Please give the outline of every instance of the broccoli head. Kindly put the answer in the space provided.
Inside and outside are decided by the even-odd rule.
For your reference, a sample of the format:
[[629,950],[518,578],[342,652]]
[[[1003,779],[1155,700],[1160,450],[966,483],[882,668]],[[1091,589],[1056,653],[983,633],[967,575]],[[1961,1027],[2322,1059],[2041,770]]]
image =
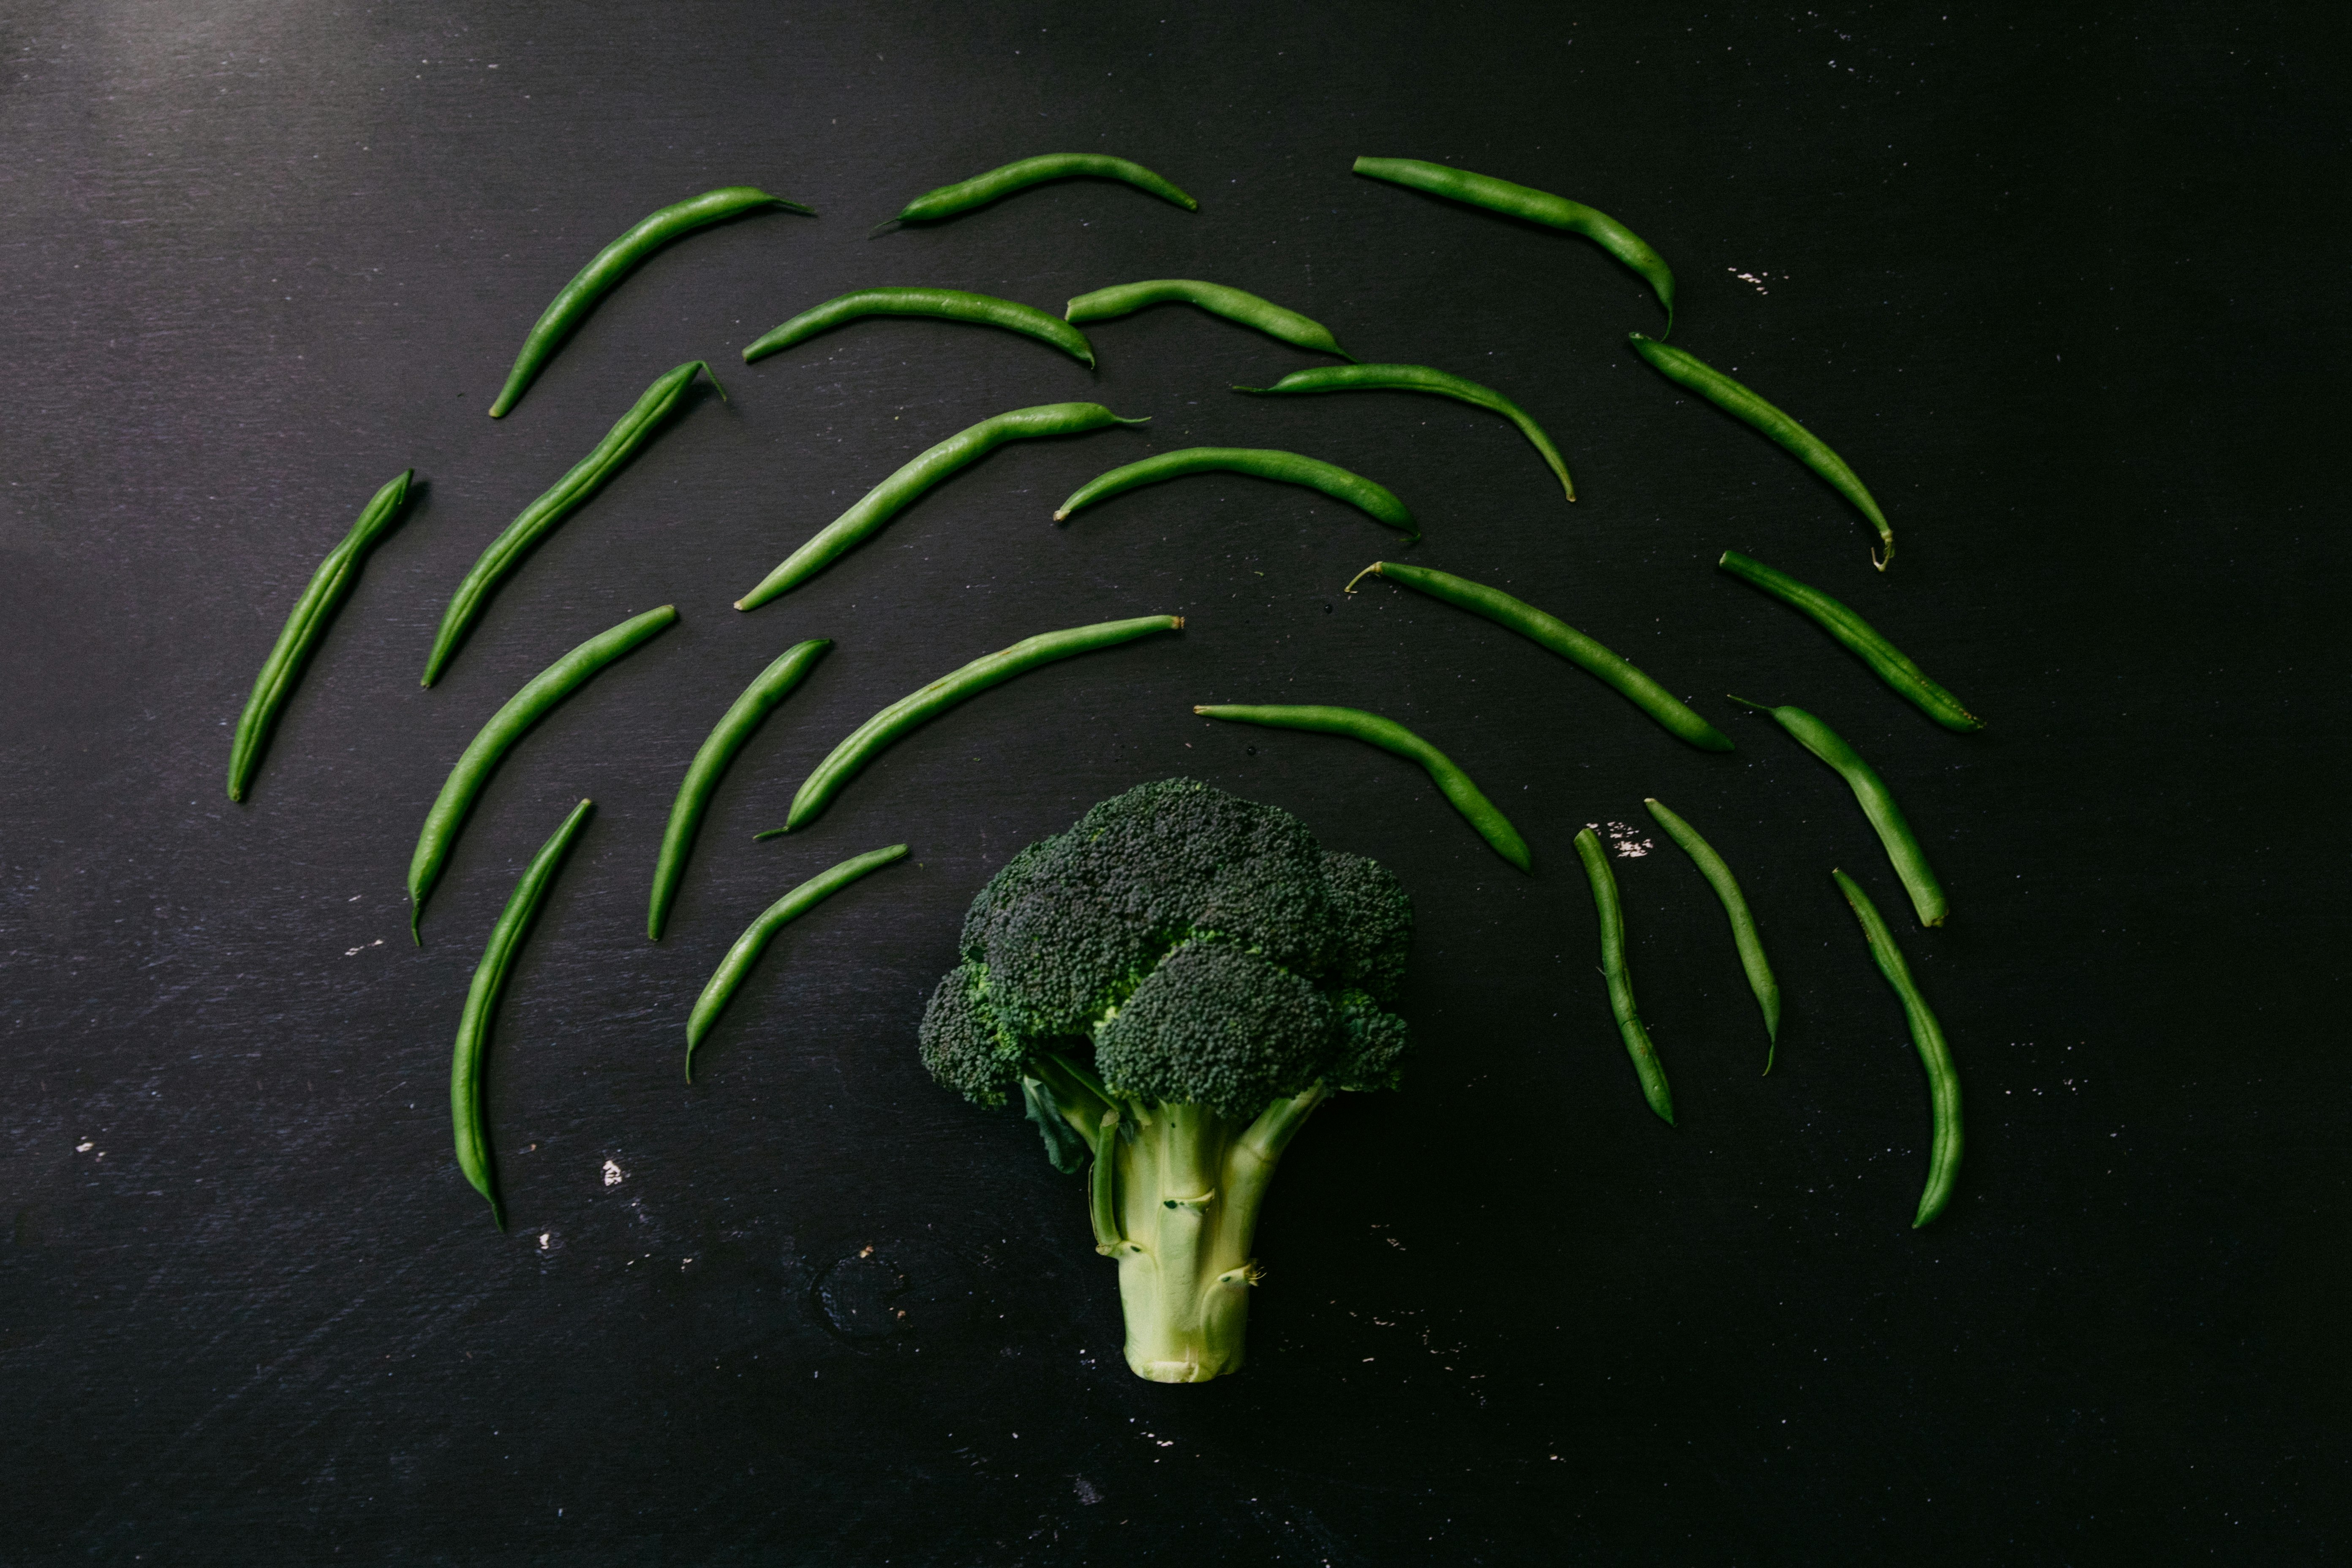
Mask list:
[[1196,1382],[1240,1368],[1247,1291],[1260,1275],[1249,1248],[1267,1179],[1306,1116],[1335,1091],[1395,1088],[1409,1031],[1388,1008],[1402,982],[1412,926],[1410,902],[1394,874],[1370,858],[1324,850],[1296,817],[1184,778],[1143,784],[1092,808],[1068,831],[1024,848],[973,899],[960,942],[961,962],[943,977],[922,1019],[921,1058],[938,1081],[983,1106],[1003,1106],[1018,1091],[1056,1167],[1073,1173],[1087,1167],[1097,1250],[1118,1260],[1131,1368],[1153,1381]]

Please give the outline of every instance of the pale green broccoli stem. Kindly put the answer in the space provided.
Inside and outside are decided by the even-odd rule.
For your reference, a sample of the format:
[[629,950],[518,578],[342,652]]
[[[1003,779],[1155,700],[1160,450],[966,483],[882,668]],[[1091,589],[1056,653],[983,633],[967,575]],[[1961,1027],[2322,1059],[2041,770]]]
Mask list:
[[1121,1117],[1117,1110],[1102,1111],[1092,1144],[1097,1152],[1089,1180],[1090,1213],[1099,1254],[1117,1257],[1136,1247],[1125,1238],[1117,1205],[1116,1176],[1118,1163],[1116,1157]]
[[[1160,1105],[1135,1112],[1141,1133],[1129,1143],[1107,1131],[1099,1149],[1095,1192],[1117,1202],[1117,1247],[1102,1247],[1103,1219],[1097,1219],[1098,1247],[1118,1258],[1129,1364],[1139,1376],[1158,1382],[1197,1382],[1237,1371],[1243,1365],[1248,1293],[1262,1273],[1251,1252],[1258,1213],[1273,1171],[1293,1135],[1330,1091],[1319,1083],[1298,1096],[1276,1101],[1245,1128],[1200,1105]],[[1116,1166],[1116,1185],[1101,1173],[1105,1163]]]

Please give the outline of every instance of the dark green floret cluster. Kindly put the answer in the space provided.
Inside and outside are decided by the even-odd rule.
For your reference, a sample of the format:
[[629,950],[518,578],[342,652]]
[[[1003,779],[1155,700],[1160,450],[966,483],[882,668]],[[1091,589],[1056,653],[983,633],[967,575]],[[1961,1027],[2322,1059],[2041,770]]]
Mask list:
[[1018,1092],[1057,1167],[1074,1173],[1094,1161],[1091,1191],[1098,1251],[1119,1259],[1132,1367],[1155,1381],[1196,1381],[1239,1368],[1246,1293],[1259,1273],[1248,1249],[1266,1179],[1304,1118],[1335,1091],[1395,1088],[1409,1032],[1389,1007],[1402,981],[1412,928],[1410,902],[1394,874],[1369,858],[1324,850],[1295,816],[1183,778],[1143,784],[1091,809],[1067,832],[1024,848],[973,900],[961,937],[961,962],[940,981],[921,1026],[922,1060],[939,1081],[982,1105],[1003,1105]]

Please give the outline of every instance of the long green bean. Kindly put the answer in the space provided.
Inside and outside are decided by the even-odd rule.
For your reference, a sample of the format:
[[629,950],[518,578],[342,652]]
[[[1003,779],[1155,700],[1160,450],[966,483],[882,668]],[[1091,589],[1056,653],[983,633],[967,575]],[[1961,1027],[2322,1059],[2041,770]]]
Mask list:
[[1588,826],[1580,831],[1573,841],[1592,891],[1599,921],[1602,969],[1612,1014],[1650,1109],[1671,1126],[1675,1119],[1670,1089],[1661,1061],[1637,1010],[1627,964],[1622,905],[1613,875],[1594,830]]
[[1421,537],[1418,524],[1401,500],[1384,487],[1330,463],[1283,450],[1194,447],[1160,454],[1098,475],[1067,498],[1053,516],[1057,522],[1092,503],[1143,486],[1203,472],[1228,471],[1313,489],[1352,505],[1380,521],[1405,531],[1412,541]]
[[1379,363],[1316,367],[1289,374],[1267,388],[1235,385],[1231,390],[1255,395],[1307,394],[1352,390],[1415,392],[1444,396],[1498,414],[1514,423],[1561,483],[1567,500],[1576,500],[1572,479],[1561,454],[1538,423],[1514,403],[1494,390],[1434,368],[1418,365]]
[[1532,871],[1532,851],[1510,822],[1478,789],[1466,773],[1440,750],[1398,722],[1363,710],[1326,705],[1205,705],[1193,708],[1196,714],[1216,720],[1343,735],[1420,763],[1446,799],[1499,856],[1525,873]]
[[1377,574],[1496,622],[1577,665],[1620,693],[1676,737],[1702,749],[1724,752],[1735,749],[1729,739],[1637,667],[1589,637],[1547,613],[1495,588],[1436,570],[1378,561],[1353,578],[1343,592],[1350,593],[1364,574]]
[[1762,1013],[1768,1032],[1768,1058],[1764,1072],[1769,1075],[1777,1047],[1777,1029],[1782,1005],[1780,988],[1766,956],[1753,915],[1727,863],[1691,825],[1654,798],[1644,798],[1645,808],[1664,831],[1684,850],[1718,897],[1729,921],[1736,948],[1748,981]]
[[607,666],[666,629],[678,618],[674,606],[665,605],[632,617],[575,647],[523,685],[480,729],[452,768],[422,826],[408,873],[413,939],[421,946],[421,918],[424,900],[438,879],[457,834],[478,797],[508,750],[548,712]]
[[300,673],[354,583],[365,556],[398,520],[414,471],[410,468],[381,487],[342,539],[321,561],[298,601],[258,673],[234,733],[226,785],[228,799],[241,803],[259,765],[263,749]]
[[498,1228],[505,1230],[503,1209],[496,1189],[495,1168],[485,1109],[484,1079],[493,1019],[517,952],[536,918],[554,874],[593,812],[593,801],[583,799],[532,858],[493,928],[469,986],[453,1051],[450,1091],[456,1158],[469,1184],[489,1203]]
[[1446,165],[1416,160],[1359,157],[1352,172],[1584,237],[1649,283],[1666,312],[1668,334],[1674,321],[1675,281],[1671,268],[1654,249],[1618,221],[1589,206],[1543,191]]
[[1874,525],[1884,546],[1884,553],[1873,553],[1873,563],[1883,572],[1891,562],[1894,545],[1890,523],[1868,489],[1839,455],[1792,417],[1738,382],[1685,352],[1635,332],[1628,335],[1633,348],[1650,364],[1673,382],[1702,396],[1776,442],[1844,497]]
[[1150,169],[1123,158],[1092,153],[1052,153],[1025,158],[923,194],[908,203],[889,223],[926,222],[953,216],[1041,183],[1074,177],[1097,177],[1126,183],[1189,211],[1198,211],[1197,202]]
[[1719,558],[1719,567],[1803,612],[1867,665],[1887,685],[1946,729],[1963,732],[1982,729],[1982,721],[1854,612],[1833,597],[1748,556],[1727,551]]
[[1931,1108],[1931,1147],[1928,1173],[1912,1225],[1916,1229],[1936,1219],[1948,1205],[1963,1153],[1961,1096],[1955,1066],[1939,1024],[1914,980],[1888,926],[1858,884],[1840,869],[1832,875],[1861,923],[1874,963],[1903,1003],[1908,1030],[1928,1079]]
[[1163,614],[1098,624],[1037,635],[971,662],[877,711],[835,746],[800,785],[792,803],[785,826],[754,835],[762,839],[803,828],[873,758],[908,731],[991,688],[1039,666],[1163,631],[1181,630],[1184,617]]
[[490,595],[538,542],[592,498],[654,435],[675,408],[698,374],[708,374],[709,366],[700,361],[682,364],[656,379],[593,450],[545,492],[525,508],[482,553],[453,595],[440,622],[420,684],[429,689],[440,676],[472,625],[486,609]]
[[1321,323],[1262,298],[1229,286],[1192,279],[1155,279],[1107,287],[1070,299],[1066,305],[1066,321],[1076,323],[1119,318],[1152,305],[1168,302],[1189,303],[1206,311],[1249,327],[1292,346],[1352,360]]
[[908,846],[898,844],[854,857],[798,885],[759,915],[736,940],[711,975],[691,1011],[687,1031],[686,1078],[690,1082],[694,1053],[779,930],[838,890],[879,868],[905,857]]
[[800,313],[754,341],[741,352],[747,364],[847,322],[873,316],[919,317],[993,326],[1044,341],[1093,369],[1096,360],[1087,340],[1070,324],[1032,306],[991,296],[941,288],[879,287],[849,292]]
[[811,639],[793,646],[763,669],[730,705],[698,749],[681,783],[664,832],[649,900],[647,938],[659,941],[684,873],[687,860],[709,801],[728,766],[772,710],[804,679],[818,659],[833,646],[829,639]]
[[1794,706],[1772,707],[1733,696],[1730,700],[1771,714],[1783,729],[1844,779],[1880,839],[1893,867],[1908,893],[1923,926],[1941,927],[1948,914],[1947,898],[1918,841],[1885,782],[1859,752],[1816,717]]
[[740,612],[753,609],[793,589],[888,522],[898,513],[938,482],[1012,440],[1080,434],[1148,421],[1144,418],[1124,419],[1098,404],[1076,402],[1034,406],[1010,411],[976,424],[926,450],[896,471],[791,554],[734,605]]
[[527,337],[506,382],[488,413],[495,419],[510,410],[542,367],[595,304],[653,251],[690,231],[761,208],[771,206],[814,216],[812,208],[745,185],[711,191],[651,213],[603,248],[550,302]]

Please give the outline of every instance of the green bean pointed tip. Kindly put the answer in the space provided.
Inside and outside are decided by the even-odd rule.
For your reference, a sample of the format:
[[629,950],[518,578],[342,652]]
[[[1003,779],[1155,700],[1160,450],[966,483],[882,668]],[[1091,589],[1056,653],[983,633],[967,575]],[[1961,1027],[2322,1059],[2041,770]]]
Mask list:
[[756,833],[753,837],[755,842],[788,834],[792,829],[787,826]]
[[1752,701],[1726,691],[1725,695],[1727,699],[1756,710],[1769,712],[1777,712],[1776,709],[1769,705]]

